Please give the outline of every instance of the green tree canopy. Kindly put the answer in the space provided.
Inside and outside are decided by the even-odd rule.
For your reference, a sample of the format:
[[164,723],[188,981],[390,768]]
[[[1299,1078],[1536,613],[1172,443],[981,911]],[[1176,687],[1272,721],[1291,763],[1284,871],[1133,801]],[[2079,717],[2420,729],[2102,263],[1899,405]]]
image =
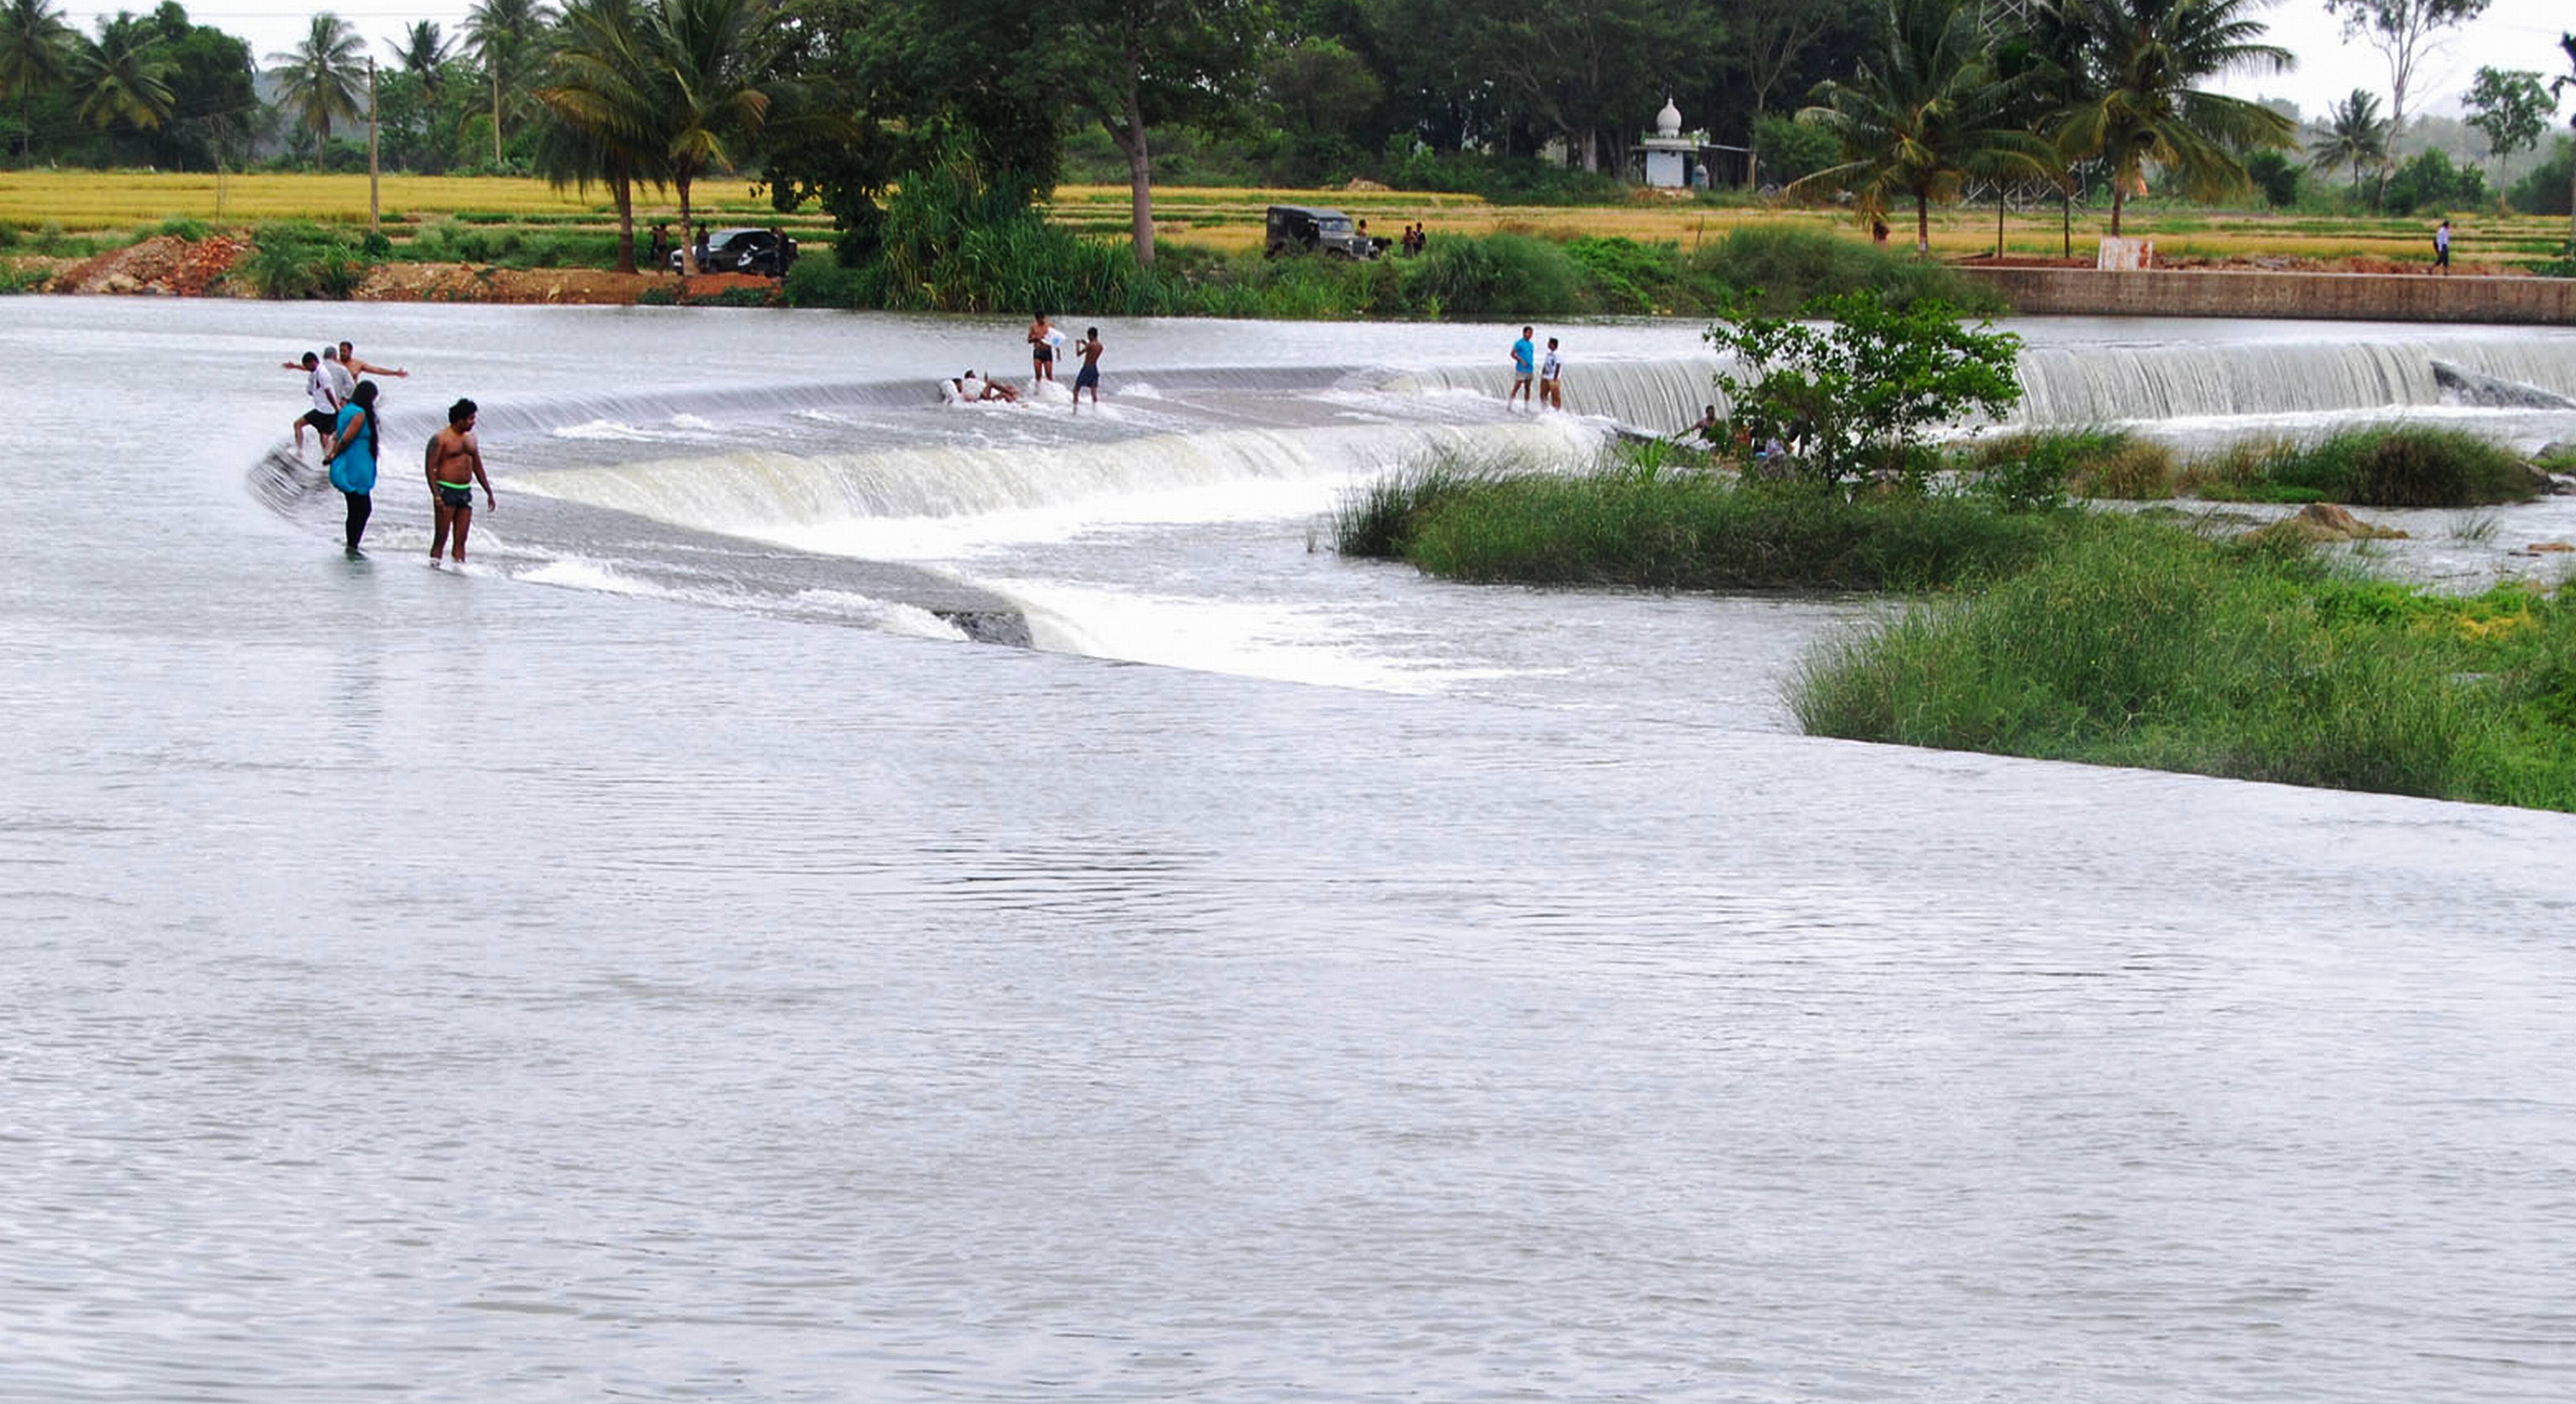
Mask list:
[[2053,0],[2059,19],[2079,41],[2076,100],[2057,126],[2058,145],[2070,158],[2107,160],[2113,176],[2111,234],[2119,236],[2124,205],[2152,163],[2195,199],[2218,199],[2248,189],[2247,173],[2237,152],[2292,145],[2296,126],[2278,111],[2196,86],[2241,68],[2284,72],[2296,63],[2289,51],[2262,41],[2267,27],[2250,16],[2258,0]]
[[1832,133],[1844,159],[1791,185],[1794,194],[1846,189],[1856,194],[1862,214],[1881,218],[1898,198],[1912,201],[1916,217],[1918,251],[1928,250],[1928,206],[1955,199],[1970,176],[2051,173],[2054,153],[2043,141],[2010,125],[2005,116],[2014,95],[1988,65],[1989,40],[1974,6],[1959,0],[1886,0],[1881,44],[1858,63],[1850,79],[1818,85],[1819,103],[1800,111],[1799,119]]
[[2326,120],[2306,149],[2309,157],[2325,170],[2345,165],[2352,173],[2353,187],[2357,192],[2363,169],[2374,168],[2386,157],[2389,132],[2388,123],[2379,116],[2377,96],[2363,89],[2354,89],[2348,97],[2330,110]]
[[334,117],[356,122],[364,117],[363,91],[367,74],[362,41],[353,26],[328,11],[312,15],[308,33],[294,48],[268,55],[280,105],[293,113],[299,124],[313,131],[321,144],[329,143]]

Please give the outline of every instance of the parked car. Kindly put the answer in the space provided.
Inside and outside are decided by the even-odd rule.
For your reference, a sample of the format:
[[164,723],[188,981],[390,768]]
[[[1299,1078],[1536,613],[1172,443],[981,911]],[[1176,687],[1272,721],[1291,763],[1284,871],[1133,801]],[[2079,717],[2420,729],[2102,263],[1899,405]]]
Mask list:
[[[796,240],[764,228],[739,227],[710,230],[708,251],[699,271],[708,273],[739,272],[771,277],[783,276],[784,270],[796,257]],[[674,272],[684,270],[683,250],[674,249],[667,259]]]
[[1337,209],[1275,205],[1267,209],[1265,257],[1277,257],[1284,254],[1319,253],[1334,259],[1375,259],[1382,250],[1384,242],[1359,233],[1350,217]]

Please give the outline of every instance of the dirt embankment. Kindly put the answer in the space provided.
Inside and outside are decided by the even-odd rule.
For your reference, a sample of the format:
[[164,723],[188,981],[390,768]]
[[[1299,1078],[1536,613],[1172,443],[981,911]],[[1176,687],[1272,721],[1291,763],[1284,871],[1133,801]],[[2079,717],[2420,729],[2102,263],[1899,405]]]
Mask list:
[[[743,274],[707,274],[685,280],[670,274],[624,274],[598,269],[517,269],[450,263],[384,263],[371,268],[352,296],[359,301],[437,301],[527,304],[631,305],[643,301],[708,300],[742,289],[755,290],[774,300],[779,284],[774,280]],[[40,291],[65,294],[212,296],[255,297],[242,280],[225,277],[252,251],[249,242],[219,235],[198,242],[164,234],[84,260],[56,265]]]

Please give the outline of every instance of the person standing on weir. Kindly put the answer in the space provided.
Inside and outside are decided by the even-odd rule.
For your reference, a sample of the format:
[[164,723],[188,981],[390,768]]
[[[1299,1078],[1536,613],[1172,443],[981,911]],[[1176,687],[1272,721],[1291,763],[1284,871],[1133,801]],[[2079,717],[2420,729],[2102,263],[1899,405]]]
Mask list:
[[2452,237],[2451,221],[2443,219],[2434,233],[2434,241],[2436,252],[2435,267],[2445,274],[2449,272],[2451,264],[2450,256]]

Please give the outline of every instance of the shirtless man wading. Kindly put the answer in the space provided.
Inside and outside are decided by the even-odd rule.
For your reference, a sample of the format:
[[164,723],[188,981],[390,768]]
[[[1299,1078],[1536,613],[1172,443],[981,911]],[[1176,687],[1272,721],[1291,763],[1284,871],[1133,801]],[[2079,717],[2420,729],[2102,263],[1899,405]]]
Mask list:
[[430,557],[435,564],[453,532],[452,561],[462,564],[472,514],[471,489],[478,482],[484,489],[488,506],[496,506],[474,433],[478,406],[470,399],[460,399],[450,407],[448,426],[431,437],[426,450],[425,472],[434,497],[435,527]]

